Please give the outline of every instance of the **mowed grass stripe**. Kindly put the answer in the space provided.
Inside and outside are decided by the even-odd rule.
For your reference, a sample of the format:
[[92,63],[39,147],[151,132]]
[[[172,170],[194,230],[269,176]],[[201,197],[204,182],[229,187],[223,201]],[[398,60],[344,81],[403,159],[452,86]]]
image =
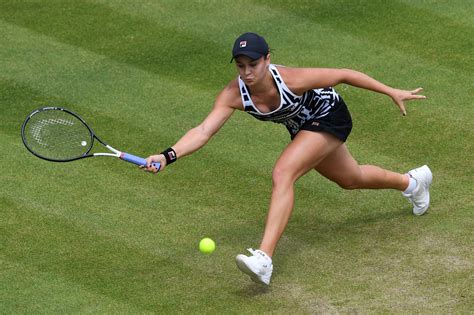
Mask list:
[[[426,51],[426,46],[432,51],[446,52],[452,50],[461,51],[457,45],[468,45],[473,42],[469,35],[472,25],[460,22],[457,15],[463,14],[462,1],[449,7],[452,11],[458,9],[458,14],[442,16],[443,12],[430,12],[433,6],[442,6],[441,2],[428,6],[416,5],[412,2],[383,4],[384,11],[374,9],[383,3],[375,1],[368,5],[350,5],[342,1],[300,1],[291,5],[286,1],[237,1],[213,1],[199,2],[178,1],[161,3],[157,2],[130,3],[102,0],[100,3],[126,13],[176,28],[186,28],[193,32],[193,36],[209,38],[217,43],[231,42],[236,35],[231,35],[251,28],[262,32],[270,38],[275,37],[274,45],[296,40],[298,49],[305,45],[304,40],[299,41],[321,27],[325,27],[328,31],[316,32],[321,43],[330,45],[334,42],[343,43],[337,40],[339,33],[351,34],[369,42],[375,42],[379,45],[389,45],[391,50],[403,51],[409,56],[413,56],[413,46],[418,51]],[[293,28],[299,28],[301,24],[307,24],[310,28],[302,28],[309,31],[302,34],[284,31],[291,20]],[[170,18],[166,13],[184,5],[188,8],[177,17]],[[257,23],[251,15],[243,14],[248,11],[249,5],[259,18]],[[388,25],[388,30],[379,28],[374,36],[371,32],[379,24]],[[436,21],[437,30],[425,36],[432,28],[433,21]],[[232,4],[232,10],[227,10],[221,3]],[[409,49],[395,44],[409,42]],[[437,37],[446,39],[441,44],[433,37]],[[266,27],[272,21],[279,21],[270,28]],[[462,60],[466,61],[470,56],[462,54]],[[239,15],[238,24],[233,19],[234,15]],[[410,32],[407,34],[406,30],[417,30],[421,33]],[[456,37],[446,36],[447,33],[454,33]],[[432,60],[437,54],[428,54]],[[304,49],[299,49],[298,53],[305,53]],[[448,62],[451,58],[439,58]],[[352,54],[351,51],[344,50],[345,53]],[[210,37],[206,31],[215,35]],[[193,19],[197,14],[201,18]],[[438,59],[430,61],[439,63]],[[459,70],[467,70],[464,66]],[[385,15],[391,15],[388,20]],[[403,33],[403,38],[397,37]],[[346,23],[339,23],[342,19]]]
[[[415,7],[395,1],[388,3],[381,1],[373,1],[358,5],[349,5],[344,1],[320,1],[316,3],[312,1],[302,1],[293,6],[288,6],[286,1],[274,1],[268,6],[274,8],[278,7],[285,12],[292,12],[296,15],[305,17],[319,24],[329,25],[331,29],[339,29],[389,48],[414,53],[434,63],[455,69],[459,72],[467,73],[473,70],[473,55],[464,53],[474,44],[471,34],[474,30],[472,25],[460,23],[456,18],[443,18],[429,10]],[[328,33],[328,40],[332,39],[332,35]],[[383,5],[383,10],[378,9]]]
[[0,261],[2,268],[0,274],[4,283],[8,283],[9,288],[1,287],[2,301],[17,301],[18,304],[2,304],[2,311],[6,313],[18,313],[20,304],[23,313],[37,313],[41,312],[52,313],[66,313],[72,310],[83,313],[108,312],[114,313],[119,312],[125,312],[136,313],[145,311],[141,308],[137,308],[130,304],[123,303],[123,301],[117,301],[96,292],[91,292],[87,288],[69,280],[62,278],[56,273],[43,272],[34,267],[29,264],[23,264],[16,261],[14,262],[2,258]]
[[[228,48],[231,44],[217,43],[208,44],[205,39],[210,36],[196,36],[196,32],[186,30],[189,28],[178,27],[179,23],[184,22],[176,19],[166,18],[166,10],[161,17],[158,14],[155,21],[134,15],[133,17],[128,14],[113,10],[109,7],[98,4],[83,4],[84,7],[75,8],[79,16],[72,19],[66,24],[76,36],[71,38],[63,36],[67,33],[62,24],[60,29],[56,30],[50,27],[46,22],[47,14],[51,14],[55,10],[61,13],[65,10],[65,18],[71,18],[66,14],[72,14],[61,5],[56,5],[51,8],[45,7],[38,14],[45,14],[44,19],[38,19],[36,15],[34,20],[30,20],[27,14],[22,14],[21,19],[15,16],[15,6],[7,4],[4,19],[30,28],[41,33],[47,34],[65,42],[74,44],[96,52],[100,54],[106,54],[113,59],[117,59],[122,62],[128,62],[133,64],[138,64],[133,60],[127,60],[127,58],[135,58],[140,61],[138,65],[147,68],[147,70],[170,75],[175,75],[179,74],[179,80],[186,80],[191,77],[192,81],[196,84],[207,80],[194,80],[197,78],[205,77],[212,80],[217,79],[224,83],[227,81],[219,75],[209,76],[208,74],[196,76],[189,66],[189,58],[178,58],[181,62],[173,65],[173,72],[163,68],[169,66],[167,62],[157,58],[163,57],[163,55],[171,57],[186,55],[186,51],[180,51],[179,55],[174,50],[167,51],[165,55],[156,47],[152,46],[142,47],[136,46],[134,51],[130,51],[122,47],[118,48],[116,42],[119,42],[121,46],[133,45],[133,41],[128,39],[135,35],[146,36],[146,40],[150,45],[165,46],[175,43],[174,40],[170,43],[157,37],[164,33],[176,33],[177,31],[183,36],[178,36],[187,40],[192,39],[189,43],[196,42],[202,43],[200,47],[192,47],[196,50],[193,55],[193,59],[198,63],[202,61],[200,55],[195,54],[199,52],[201,55],[204,46],[209,53],[209,56],[204,62],[207,68],[213,64],[220,64],[222,53],[228,54]],[[306,15],[302,20],[299,6],[295,6],[298,10],[293,10],[293,16],[287,12],[278,15],[278,11],[273,9],[276,6],[272,5],[269,10],[264,6],[257,11],[268,11],[269,13],[262,15],[268,18],[276,14],[276,19],[286,16],[290,16],[293,21],[295,16],[301,18],[296,22],[305,21],[307,25],[313,25],[313,28],[319,25],[326,25],[328,19],[317,19],[317,16],[310,16]],[[82,31],[80,27],[94,27],[94,24],[103,23],[107,22],[109,17],[112,21],[106,25],[115,25],[109,29],[97,28],[95,30],[101,29],[95,36],[85,36],[80,34],[90,34],[86,31]],[[337,28],[329,25],[332,43],[344,43],[338,39]],[[143,51],[152,52],[156,54],[156,58],[147,58],[142,56]],[[326,44],[325,35],[328,32],[322,32],[318,34],[321,43]],[[123,28],[131,34],[120,33],[122,37],[117,38],[116,31]],[[80,14],[86,12],[97,12],[97,16],[81,16]],[[107,46],[108,41],[102,40],[102,37],[111,37],[114,41],[110,40],[109,45],[113,47]],[[356,35],[367,40],[375,41],[369,37],[356,33]],[[408,55],[412,55],[414,51],[404,49]],[[305,40],[302,39],[298,46],[305,45]],[[186,47],[190,46],[185,43],[176,43]],[[269,38],[272,38],[272,34],[277,35],[275,32],[270,32]],[[346,53],[352,53],[347,49],[341,49]],[[141,29],[145,29],[148,32],[137,32]],[[161,29],[165,24],[169,29]],[[440,64],[439,60],[435,60],[436,65]],[[211,88],[216,87],[211,81]],[[348,32],[344,29],[340,29],[344,33]],[[97,11],[91,10],[97,6]],[[7,14],[11,10],[14,14]],[[100,37],[100,40],[96,40],[95,37]],[[215,50],[219,55],[213,54]],[[157,64],[161,65],[159,67],[153,66]],[[190,22],[189,29],[193,26]],[[218,70],[222,73],[222,67]],[[397,47],[390,47],[391,50]],[[417,49],[423,51],[427,49]],[[219,62],[209,62],[210,60]],[[217,73],[210,69],[212,73]],[[129,25],[133,25],[132,29]],[[366,57],[363,61],[367,61]],[[291,10],[284,10],[291,12]],[[110,51],[114,52],[112,55]]]
[[[36,89],[40,89],[45,94],[57,95],[72,102],[80,103],[112,112],[120,110],[129,113],[134,112],[143,119],[151,116],[148,110],[152,109],[169,110],[164,113],[172,117],[181,114],[175,109],[187,105],[185,101],[169,97],[179,91],[188,92],[198,92],[194,87],[177,80],[169,79],[164,75],[160,75],[126,64],[114,61],[105,56],[71,45],[59,42],[54,38],[39,35],[33,31],[7,23],[2,22],[2,28],[6,31],[5,40],[14,50],[3,51],[2,65],[5,69],[4,78],[25,83]],[[201,99],[207,94],[202,93]]]
[[397,2],[400,2],[410,6],[424,10],[428,10],[432,12],[440,17],[439,22],[443,24],[444,18],[449,18],[451,22],[458,23],[471,28],[474,26],[474,18],[469,9],[466,9],[467,2],[463,0],[455,0],[448,2],[443,2],[435,0],[397,0]]
[[[199,42],[183,28],[179,30],[179,37],[176,28],[169,28],[162,24],[154,23],[144,19],[123,14],[101,4],[84,2],[78,3],[71,9],[70,3],[44,3],[40,5],[28,3],[8,2],[2,2],[0,9],[0,17],[4,20],[55,38],[62,42],[81,47],[122,63],[129,63],[146,70],[158,73],[165,73],[178,81],[186,82],[201,87],[213,87],[221,82],[218,76],[209,76],[209,67],[200,67],[201,61],[218,58],[220,49],[214,43],[203,38]],[[54,18],[55,23],[49,23]],[[206,46],[206,51],[200,48]],[[208,80],[201,80],[206,76]],[[190,55],[194,58],[185,58]],[[229,59],[226,54],[225,61]]]

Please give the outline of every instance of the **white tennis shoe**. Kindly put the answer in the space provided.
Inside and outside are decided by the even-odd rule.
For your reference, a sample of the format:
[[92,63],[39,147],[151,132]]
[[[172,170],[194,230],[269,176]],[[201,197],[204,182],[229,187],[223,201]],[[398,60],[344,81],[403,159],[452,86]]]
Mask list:
[[432,182],[432,173],[430,169],[427,165],[414,169],[407,173],[418,182],[413,192],[407,194],[402,192],[402,195],[406,197],[413,205],[413,214],[418,216],[424,214],[427,210],[429,206],[430,200],[429,188]]
[[273,269],[272,260],[267,254],[260,250],[254,250],[250,248],[246,249],[253,255],[247,256],[242,254],[236,255],[236,263],[239,269],[243,272],[249,275],[254,282],[269,285]]

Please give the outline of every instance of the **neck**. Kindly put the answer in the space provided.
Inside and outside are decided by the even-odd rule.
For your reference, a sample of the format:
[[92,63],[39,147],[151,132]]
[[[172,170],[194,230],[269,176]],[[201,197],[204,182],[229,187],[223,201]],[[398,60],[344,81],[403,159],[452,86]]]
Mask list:
[[271,71],[266,71],[264,78],[257,84],[249,87],[251,94],[256,95],[267,93],[270,89],[274,87],[273,77],[272,76],[270,72]]

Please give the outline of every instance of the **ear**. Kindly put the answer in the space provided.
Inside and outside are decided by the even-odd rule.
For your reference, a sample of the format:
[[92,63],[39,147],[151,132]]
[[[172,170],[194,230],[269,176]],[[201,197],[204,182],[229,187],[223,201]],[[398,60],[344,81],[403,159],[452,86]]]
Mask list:
[[267,67],[271,62],[270,61],[270,58],[271,56],[269,52],[264,59],[266,63]]

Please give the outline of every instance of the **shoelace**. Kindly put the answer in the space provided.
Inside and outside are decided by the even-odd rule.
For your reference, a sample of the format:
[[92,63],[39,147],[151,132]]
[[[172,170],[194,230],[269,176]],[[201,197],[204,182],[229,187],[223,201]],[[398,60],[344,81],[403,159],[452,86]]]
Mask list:
[[256,253],[256,250],[251,249],[253,248],[248,248],[247,251],[248,251],[253,255],[257,254]]
[[254,256],[258,258],[256,259],[260,259],[259,260],[263,258],[266,262],[270,264],[272,263],[272,259],[262,251],[260,250],[255,250],[251,248],[246,249]]

